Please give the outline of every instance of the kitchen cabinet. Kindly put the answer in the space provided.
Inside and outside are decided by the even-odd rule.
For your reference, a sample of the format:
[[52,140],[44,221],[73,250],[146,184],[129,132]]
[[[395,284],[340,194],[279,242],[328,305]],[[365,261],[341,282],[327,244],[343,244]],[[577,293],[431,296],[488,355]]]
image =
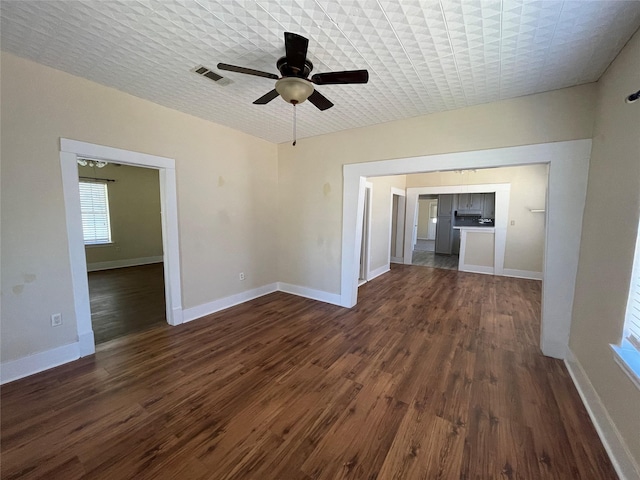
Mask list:
[[452,248],[452,253],[456,255],[459,255],[460,251],[460,244],[461,238],[460,229],[454,229],[453,231]]
[[495,218],[495,193],[485,193],[484,196],[484,200],[482,214],[482,218]]
[[444,194],[438,196],[438,214],[437,212],[438,217],[443,216],[451,216],[453,211],[453,206],[454,194]]
[[435,253],[451,255],[452,251],[453,227],[452,219],[453,221],[454,198],[453,194],[438,195],[438,214],[436,228]]
[[476,212],[480,215],[483,209],[484,199],[485,194],[479,193],[466,193],[458,195],[458,212]]
[[450,255],[452,252],[452,232],[453,232],[451,215],[450,217],[442,216],[438,216],[435,244],[435,253],[440,254],[445,254]]

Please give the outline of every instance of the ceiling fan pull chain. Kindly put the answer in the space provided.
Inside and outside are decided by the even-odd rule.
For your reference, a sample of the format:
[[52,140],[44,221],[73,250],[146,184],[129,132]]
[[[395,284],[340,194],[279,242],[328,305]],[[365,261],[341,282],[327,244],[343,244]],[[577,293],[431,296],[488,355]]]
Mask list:
[[291,145],[295,146],[297,141],[296,134],[296,104],[293,104],[293,144]]

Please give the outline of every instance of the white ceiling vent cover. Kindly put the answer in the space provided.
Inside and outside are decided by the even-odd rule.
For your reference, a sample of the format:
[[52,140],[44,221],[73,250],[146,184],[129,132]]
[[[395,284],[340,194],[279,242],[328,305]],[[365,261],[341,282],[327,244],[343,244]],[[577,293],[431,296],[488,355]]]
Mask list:
[[226,86],[232,83],[232,82],[229,78],[223,77],[215,72],[201,65],[199,65],[191,69],[192,72],[204,77],[208,78],[216,83],[221,86]]

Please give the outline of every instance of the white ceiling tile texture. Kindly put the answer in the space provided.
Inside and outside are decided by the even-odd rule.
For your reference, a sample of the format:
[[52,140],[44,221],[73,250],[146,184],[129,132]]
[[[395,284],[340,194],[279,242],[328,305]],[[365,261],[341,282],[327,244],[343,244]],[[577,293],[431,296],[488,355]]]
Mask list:
[[275,63],[284,53],[283,32],[290,31],[309,38],[308,59],[314,63],[313,73],[368,68],[371,80],[365,85],[326,85],[317,88],[336,105],[322,113],[307,101],[298,107],[298,138],[380,123],[596,81],[640,25],[640,1],[418,0],[148,0],[1,0],[0,44],[3,50],[172,108],[276,142],[290,141],[292,134],[292,107],[278,98],[263,106],[251,103],[274,87],[274,80],[228,72],[218,72],[233,82],[224,87],[189,71],[199,64],[215,69],[219,61],[278,74]]

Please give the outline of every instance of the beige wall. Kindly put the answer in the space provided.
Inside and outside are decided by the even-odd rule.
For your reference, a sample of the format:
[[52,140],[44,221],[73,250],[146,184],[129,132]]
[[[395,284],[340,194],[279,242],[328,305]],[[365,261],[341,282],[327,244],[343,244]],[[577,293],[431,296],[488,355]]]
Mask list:
[[279,259],[279,279],[284,282],[333,293],[340,293],[341,232],[342,210],[342,165],[346,164],[425,155],[578,139],[591,138],[595,103],[595,83],[581,86],[419,117],[300,140],[295,147],[287,143],[278,144],[279,178]]
[[494,233],[482,232],[475,232],[471,231],[466,233],[467,237],[466,248],[464,259],[466,265],[470,265],[490,267],[494,267],[494,241],[495,237]]
[[110,245],[85,246],[87,265],[91,270],[92,265],[103,262],[121,262],[128,260],[145,259],[151,257],[161,257],[163,253],[162,239],[159,173],[157,169],[110,164],[100,169],[78,166],[79,176],[116,180],[107,183],[112,241]]
[[389,264],[390,247],[391,203],[391,188],[393,187],[405,191],[405,176],[368,177],[367,181],[373,183],[372,210],[371,237],[370,248],[370,272]]
[[542,272],[543,264],[545,233],[545,215],[541,213],[532,213],[530,209],[545,209],[546,193],[548,178],[548,166],[542,164],[525,166],[483,169],[473,172],[469,171],[462,174],[451,172],[439,172],[411,175],[407,175],[407,188],[415,187],[484,184],[511,183],[509,203],[509,220],[506,243],[504,268],[535,272]]
[[570,348],[582,366],[628,446],[637,463],[640,464],[640,392],[614,362],[609,344],[620,342],[622,332],[640,211],[640,103],[626,104],[623,98],[640,88],[640,33],[636,33],[599,82],[597,105],[587,193],[570,341]]
[[418,217],[417,238],[426,239],[428,235],[429,217],[430,213],[429,208],[430,203],[434,200],[425,200],[418,199]]
[[[191,307],[277,281],[277,146],[255,137],[181,113],[65,73],[3,53],[1,59],[1,167],[2,265],[1,360],[6,361],[74,342],[77,338],[73,302],[58,142],[61,137],[173,158],[176,162],[177,191],[183,307]],[[50,314],[61,312],[64,325],[54,328],[50,327]],[[238,272],[246,272],[246,281],[239,282]]]

